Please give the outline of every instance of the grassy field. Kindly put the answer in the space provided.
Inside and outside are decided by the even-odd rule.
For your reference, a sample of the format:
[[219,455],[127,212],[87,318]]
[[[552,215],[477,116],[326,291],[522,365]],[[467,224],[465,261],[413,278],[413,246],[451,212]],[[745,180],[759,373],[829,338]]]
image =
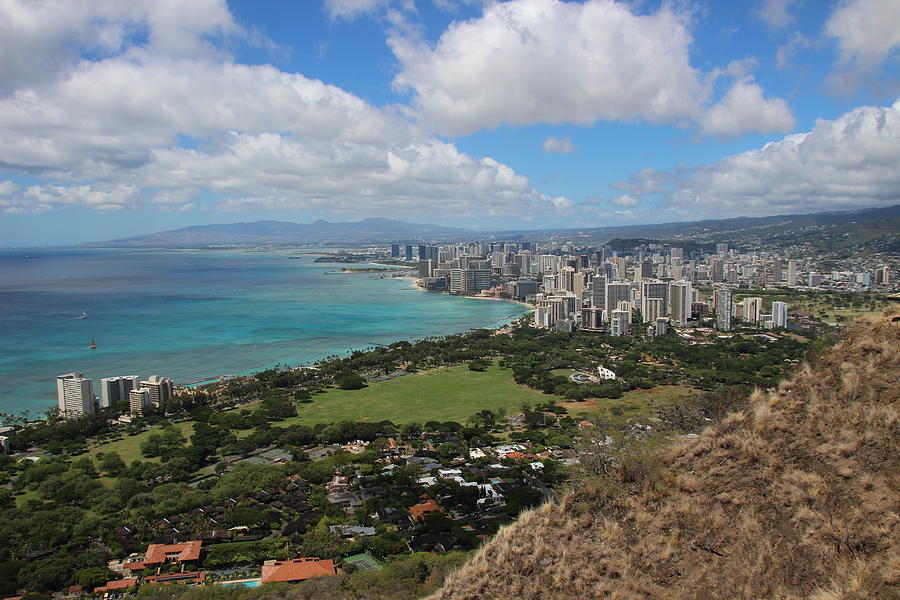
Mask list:
[[700,392],[684,386],[658,386],[647,390],[639,389],[628,391],[620,399],[589,399],[583,402],[571,401],[559,403],[573,415],[581,415],[589,417],[598,413],[611,420],[629,419],[639,416],[654,416],[654,412],[650,407],[650,403],[661,404],[673,399]]
[[[465,366],[436,369],[403,376],[358,390],[333,389],[313,396],[313,402],[298,405],[299,416],[275,423],[276,428],[297,424],[311,425],[349,420],[354,421],[374,421],[389,420],[395,423],[438,421],[456,421],[462,423],[480,410],[504,408],[508,413],[519,412],[523,403],[534,405],[554,398],[574,416],[601,413],[612,420],[627,419],[652,412],[648,406],[650,400],[659,403],[678,396],[692,393],[692,389],[678,386],[662,386],[649,390],[635,390],[627,392],[619,399],[590,399],[584,402],[567,401],[517,384],[513,381],[511,371],[494,365],[483,372],[472,371]],[[93,456],[100,452],[117,451],[126,463],[141,459],[140,444],[158,428],[91,448],[87,455]],[[174,424],[187,439],[192,433],[192,421]],[[236,431],[241,438],[252,430]]]
[[463,421],[480,410],[504,408],[509,412],[518,412],[524,402],[534,404],[548,400],[551,396],[516,384],[512,379],[511,371],[492,366],[483,372],[470,371],[465,365],[415,373],[384,382],[372,384],[361,390],[331,390],[323,394],[315,395],[313,403],[300,405],[299,416],[279,423],[279,427],[297,423],[309,425],[346,420],[363,421],[391,420],[396,423],[436,421]]
[[[91,457],[95,456],[98,452],[109,452],[113,451],[118,452],[120,456],[127,465],[137,459],[158,462],[159,458],[146,459],[141,455],[140,448],[140,444],[149,437],[150,434],[159,431],[162,427],[155,427],[149,430],[133,436],[125,436],[123,439],[92,447],[88,451],[86,455]],[[193,422],[174,423],[175,428],[179,429],[185,438],[189,438],[193,433]]]
[[822,298],[805,298],[789,305],[789,311],[801,311],[820,318],[827,323],[832,324],[851,322],[860,317],[867,316],[880,315],[887,307],[897,303],[886,301],[878,300],[871,303],[867,302],[860,307],[837,307],[830,305]]
[[[829,324],[848,323],[860,317],[866,316],[879,315],[888,307],[896,304],[896,301],[887,300],[864,294],[833,294],[825,292],[804,292],[796,290],[772,289],[737,290],[733,297],[735,302],[739,302],[746,297],[763,297],[763,313],[770,313],[772,301],[782,301],[788,304],[789,313],[803,312],[820,319]],[[713,288],[701,285],[698,289],[706,296],[711,296]],[[859,301],[857,306],[843,304]]]
[[569,377],[575,373],[575,369],[566,368],[562,369],[557,369],[551,370],[551,374],[561,376]]

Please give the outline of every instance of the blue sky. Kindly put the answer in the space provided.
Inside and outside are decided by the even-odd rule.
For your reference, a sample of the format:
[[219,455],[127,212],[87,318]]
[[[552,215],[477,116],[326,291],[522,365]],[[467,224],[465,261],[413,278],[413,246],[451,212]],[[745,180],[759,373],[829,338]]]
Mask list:
[[7,0],[0,2],[0,246],[61,244],[117,238],[195,224],[258,220],[354,220],[374,216],[486,229],[607,225],[838,210],[900,203],[900,13],[895,0],[699,2],[514,0],[238,0],[163,0],[52,2]]

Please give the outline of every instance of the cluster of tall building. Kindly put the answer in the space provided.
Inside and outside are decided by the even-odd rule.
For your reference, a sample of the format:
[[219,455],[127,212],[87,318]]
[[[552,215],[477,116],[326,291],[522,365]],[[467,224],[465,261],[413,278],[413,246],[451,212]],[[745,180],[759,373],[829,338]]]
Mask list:
[[667,281],[655,279],[618,279],[613,268],[611,276],[608,269],[578,271],[571,267],[564,267],[556,277],[549,275],[544,276],[543,291],[534,296],[535,308],[535,326],[569,331],[578,328],[594,331],[608,331],[613,335],[625,335],[630,333],[638,311],[641,322],[650,324],[652,333],[664,334],[670,325],[685,326],[697,310],[698,294],[689,280]]
[[152,407],[163,411],[173,398],[174,384],[170,379],[153,374],[143,381],[136,375],[101,378],[100,383],[101,393],[99,397],[93,392],[93,381],[78,371],[57,376],[58,405],[60,416],[67,419],[76,418],[96,413],[100,409],[127,402],[132,415],[139,416]]
[[[750,287],[820,285],[822,277],[811,272],[808,263],[761,253],[738,253],[726,243],[717,243],[714,254],[657,244],[642,244],[622,254],[607,247],[577,248],[570,242],[556,247],[539,247],[527,241],[510,242],[479,242],[439,245],[394,243],[391,248],[392,257],[418,261],[419,276],[425,289],[463,294],[500,293],[535,304],[535,326],[569,330],[577,328],[623,334],[630,333],[636,318],[649,325],[651,333],[663,333],[671,326],[680,326],[715,313],[717,328],[728,331],[737,319],[764,327],[787,327],[787,305],[776,301],[766,313],[762,298],[745,298],[738,302],[733,299],[734,289]],[[891,268],[880,266],[861,281],[891,282]],[[701,298],[697,286],[712,286],[715,290],[712,298]]]

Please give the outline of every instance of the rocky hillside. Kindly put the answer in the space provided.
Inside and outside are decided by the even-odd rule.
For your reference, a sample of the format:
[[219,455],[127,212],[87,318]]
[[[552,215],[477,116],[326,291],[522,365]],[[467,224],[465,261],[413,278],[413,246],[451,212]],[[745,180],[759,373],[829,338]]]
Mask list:
[[696,438],[679,441],[658,457],[627,456],[605,475],[590,479],[560,504],[549,504],[526,515],[501,532],[461,569],[450,576],[432,600],[632,598],[675,599],[750,598],[827,600],[900,597],[900,363],[900,310],[857,324],[842,344],[772,392],[756,392],[747,411],[733,414]]

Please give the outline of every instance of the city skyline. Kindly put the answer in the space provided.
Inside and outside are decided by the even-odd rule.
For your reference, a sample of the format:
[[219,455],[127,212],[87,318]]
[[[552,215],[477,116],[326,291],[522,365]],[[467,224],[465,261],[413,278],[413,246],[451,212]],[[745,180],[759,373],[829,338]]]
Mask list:
[[116,4],[81,2],[53,12],[40,4],[8,3],[2,9],[4,60],[0,60],[0,138],[0,235],[8,245],[67,244],[160,231],[188,225],[269,219],[353,221],[371,216],[491,229],[613,225],[749,215],[795,214],[896,204],[900,198],[900,105],[897,101],[897,53],[900,16],[887,0],[857,0],[823,3],[763,0],[743,6],[695,3],[522,0],[503,2],[452,1],[328,0],[286,7],[257,2],[208,0],[185,6],[163,2]]

